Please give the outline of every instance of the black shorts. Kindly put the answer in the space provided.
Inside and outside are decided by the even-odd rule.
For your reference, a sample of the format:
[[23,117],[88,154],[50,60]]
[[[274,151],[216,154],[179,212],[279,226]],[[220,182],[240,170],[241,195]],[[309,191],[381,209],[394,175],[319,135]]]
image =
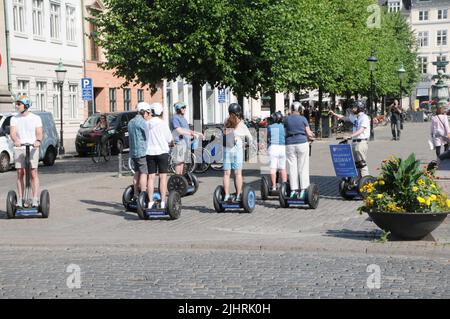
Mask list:
[[157,172],[162,173],[168,173],[169,159],[169,155],[170,154],[166,153],[165,154],[155,155],[147,155],[146,157],[147,161],[148,173],[151,174],[156,174]]

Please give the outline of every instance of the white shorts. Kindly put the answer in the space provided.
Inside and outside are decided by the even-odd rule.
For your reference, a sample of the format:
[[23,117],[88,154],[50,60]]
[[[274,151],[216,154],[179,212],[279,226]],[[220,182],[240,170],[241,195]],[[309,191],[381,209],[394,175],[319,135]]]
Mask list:
[[[26,166],[26,151],[25,147],[17,148],[15,146],[14,151],[15,168],[25,168]],[[37,168],[39,163],[39,148],[33,148],[30,148],[30,156],[31,168]]]
[[268,150],[270,158],[270,168],[273,169],[286,169],[286,146],[284,145],[271,145]]

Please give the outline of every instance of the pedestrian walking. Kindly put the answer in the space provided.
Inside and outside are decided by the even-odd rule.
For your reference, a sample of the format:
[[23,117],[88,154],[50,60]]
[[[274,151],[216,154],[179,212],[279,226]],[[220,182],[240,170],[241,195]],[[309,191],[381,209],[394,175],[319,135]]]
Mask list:
[[396,99],[390,106],[390,111],[391,115],[390,116],[391,126],[392,136],[392,140],[400,140],[400,134],[402,122],[402,111],[398,100]]
[[431,137],[435,150],[437,158],[441,155],[442,147],[444,148],[444,152],[447,152],[449,147],[450,129],[448,120],[448,116],[444,113],[444,109],[441,107],[436,108],[436,113],[431,119]]

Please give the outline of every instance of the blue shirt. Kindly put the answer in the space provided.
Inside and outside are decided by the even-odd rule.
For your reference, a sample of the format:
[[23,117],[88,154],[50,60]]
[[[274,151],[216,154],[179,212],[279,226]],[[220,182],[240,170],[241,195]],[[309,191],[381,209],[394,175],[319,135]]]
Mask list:
[[307,121],[305,117],[300,115],[291,115],[286,117],[284,125],[286,129],[286,145],[301,144],[308,142],[306,131],[306,127],[309,126]]
[[[177,128],[181,128],[186,130],[190,130],[189,125],[187,121],[184,116],[182,116],[177,114],[173,116],[172,122],[172,126],[175,131]],[[178,144],[179,144],[181,140],[184,140],[187,144],[189,141],[189,137],[184,135],[181,135],[181,139],[180,140],[180,135],[177,134],[179,133],[174,133],[176,134],[175,139],[175,143]]]
[[135,158],[133,159],[144,157],[146,156],[147,145],[146,140],[146,134],[147,126],[146,122],[142,116],[138,114],[128,123],[129,141],[130,151],[129,153],[131,158]]
[[279,123],[274,123],[268,127],[268,142],[269,146],[272,145],[285,145],[285,130],[283,124]]

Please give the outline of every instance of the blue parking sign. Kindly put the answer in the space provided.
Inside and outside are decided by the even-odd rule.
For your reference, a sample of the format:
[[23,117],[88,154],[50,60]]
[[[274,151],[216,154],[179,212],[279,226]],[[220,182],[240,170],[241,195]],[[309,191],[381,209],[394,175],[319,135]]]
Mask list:
[[92,101],[93,99],[93,83],[92,78],[82,78],[81,81],[82,99],[86,101]]
[[358,172],[357,172],[353,156],[352,149],[351,145],[347,144],[342,144],[338,145],[330,145],[330,152],[336,175],[336,176],[341,177],[354,177],[358,176]]
[[225,89],[221,88],[219,89],[218,90],[218,103],[225,103],[226,101],[225,93]]

